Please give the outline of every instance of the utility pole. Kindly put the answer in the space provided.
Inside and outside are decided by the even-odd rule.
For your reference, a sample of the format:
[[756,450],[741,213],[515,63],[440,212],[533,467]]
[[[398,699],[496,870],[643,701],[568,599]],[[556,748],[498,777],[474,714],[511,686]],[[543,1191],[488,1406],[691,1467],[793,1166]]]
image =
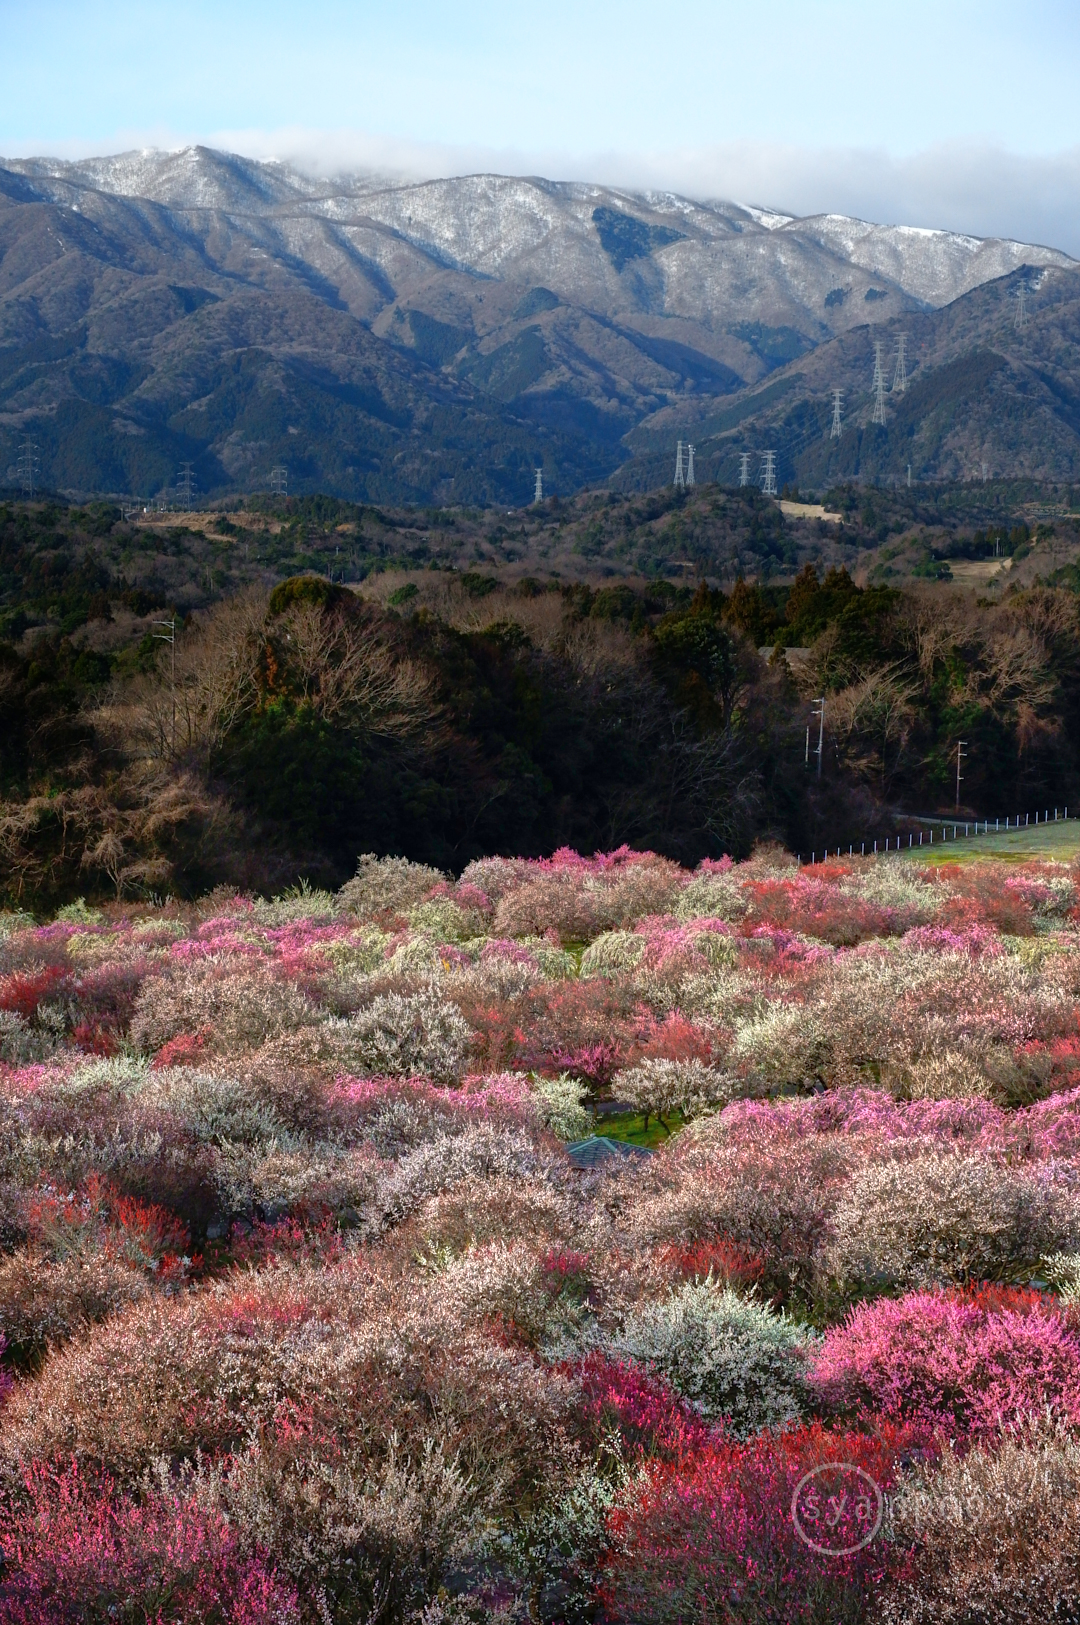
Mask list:
[[874,424],[885,426],[886,422],[885,395],[886,390],[885,375],[882,359],[883,340],[874,340],[875,361],[872,388],[874,393],[875,403],[872,418]]
[[39,469],[38,450],[36,442],[28,437],[22,442],[17,467],[18,476],[23,494],[32,500],[34,495],[35,485]]
[[535,487],[533,500],[534,505],[543,503],[542,473],[542,469],[538,467],[535,472]]
[[843,391],[835,388],[832,392],[833,402],[833,411],[830,438],[838,441],[842,436],[842,413]]
[[762,455],[763,460],[761,474],[762,490],[765,495],[775,497],[777,493],[776,480],[776,451],[767,449]]
[[906,334],[899,334],[897,341],[897,351],[892,388],[892,393],[905,394],[907,385],[906,354]]
[[193,463],[186,462],[181,465],[181,472],[177,482],[177,494],[184,511],[190,511],[192,506],[197,484],[193,471]]
[[744,487],[750,483],[749,465],[750,463],[750,453],[744,452],[740,454],[740,474],[739,483],[740,487]]
[[171,752],[175,757],[176,745],[176,690],[175,667],[175,641],[176,619],[174,615],[169,622],[155,623],[164,630],[155,633],[153,638],[170,644],[170,678],[172,709],[171,736]]
[[673,487],[685,489],[686,482],[684,474],[683,453],[683,443],[680,438],[677,444],[677,455]]
[[820,781],[822,774],[823,746],[823,731],[825,708],[825,697],[823,696],[812,702],[812,717],[816,716],[819,722],[819,736],[816,750],[817,762],[816,776]]
[[960,786],[962,781],[961,764],[967,753],[964,748],[968,742],[960,740],[957,745],[956,790],[955,811],[959,813],[960,801]]
[[694,457],[694,453],[695,449],[693,444],[688,443],[688,456],[685,482],[687,488],[695,486]]
[[270,487],[271,493],[287,497],[287,467],[283,465],[278,465],[271,470],[270,481]]

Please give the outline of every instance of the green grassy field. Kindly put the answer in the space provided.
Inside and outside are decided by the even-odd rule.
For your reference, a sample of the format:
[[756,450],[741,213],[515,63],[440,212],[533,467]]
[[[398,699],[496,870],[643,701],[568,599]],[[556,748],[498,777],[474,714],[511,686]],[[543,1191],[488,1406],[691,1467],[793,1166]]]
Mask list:
[[978,860],[1001,860],[1021,862],[1036,859],[1070,862],[1080,854],[1080,819],[1070,818],[1008,831],[991,832],[959,839],[954,843],[951,838],[939,843],[936,830],[934,847],[915,848],[903,855],[925,864]]
[[663,1123],[651,1116],[646,1130],[644,1117],[640,1114],[597,1114],[592,1132],[599,1135],[653,1149],[662,1144],[682,1128],[684,1121],[682,1113],[677,1110],[666,1114]]

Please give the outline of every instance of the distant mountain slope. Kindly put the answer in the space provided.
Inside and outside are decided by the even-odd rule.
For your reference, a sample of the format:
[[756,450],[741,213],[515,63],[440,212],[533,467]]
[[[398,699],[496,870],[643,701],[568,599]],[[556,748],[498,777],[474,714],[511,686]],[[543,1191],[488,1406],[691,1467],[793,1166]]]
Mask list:
[[[739,476],[741,454],[749,453],[751,478],[758,479],[764,450],[775,449],[777,482],[821,486],[852,478],[888,483],[911,479],[940,481],[1026,477],[1048,482],[1080,479],[1080,268],[1049,268],[1036,273],[1023,270],[973,290],[942,309],[913,312],[876,326],[850,330],[775,373],[767,383],[730,396],[696,401],[696,415],[670,406],[644,420],[627,439],[636,454],[617,473],[619,486],[647,490],[670,476],[672,443],[678,435],[694,439],[698,477],[730,483]],[[884,425],[874,422],[873,374],[877,341],[881,347],[886,384]],[[832,437],[832,391],[842,391],[842,426],[839,438]],[[902,390],[896,380],[900,334],[905,340],[907,384]],[[1020,285],[1025,291],[1024,325],[1016,325]]]
[[873,323],[911,322],[1021,265],[1067,272],[1075,262],[1053,249],[825,217],[801,221],[738,205],[486,174],[405,186],[370,175],[317,181],[285,167],[194,147],[178,153],[140,152],[71,164],[29,159],[0,167],[0,483],[14,480],[21,437],[37,441],[43,478],[61,488],[150,494],[174,482],[179,464],[192,461],[202,491],[265,488],[272,467],[287,464],[291,486],[380,501],[527,501],[538,464],[550,490],[605,480],[648,437],[709,419],[729,401],[741,412],[744,394]]

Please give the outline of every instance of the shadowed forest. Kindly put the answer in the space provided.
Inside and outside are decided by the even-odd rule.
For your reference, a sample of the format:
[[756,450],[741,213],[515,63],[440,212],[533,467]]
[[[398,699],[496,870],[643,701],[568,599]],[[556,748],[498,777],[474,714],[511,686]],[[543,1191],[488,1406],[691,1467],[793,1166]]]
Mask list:
[[[335,503],[286,504],[275,522],[220,514],[152,531],[103,503],[80,509],[47,502],[0,507],[0,560],[6,592],[0,610],[0,884],[19,907],[55,907],[74,896],[192,895],[222,883],[270,890],[297,879],[337,886],[352,872],[358,851],[388,852],[457,872],[485,852],[536,857],[565,844],[587,852],[628,842],[690,864],[773,837],[800,851],[902,829],[905,816],[954,809],[956,741],[966,741],[961,805],[980,817],[1080,800],[1080,641],[1071,520],[1036,530],[1021,521],[976,527],[944,512],[936,530],[907,494],[833,495],[845,514],[839,527],[788,524],[760,495],[714,491],[694,506],[667,497],[595,500],[500,522],[492,513],[388,515]],[[805,761],[811,702],[826,696],[821,779]],[[979,591],[952,576],[1000,554],[1015,569]],[[690,559],[670,558],[674,526]],[[1022,572],[1042,555],[1057,568]]]

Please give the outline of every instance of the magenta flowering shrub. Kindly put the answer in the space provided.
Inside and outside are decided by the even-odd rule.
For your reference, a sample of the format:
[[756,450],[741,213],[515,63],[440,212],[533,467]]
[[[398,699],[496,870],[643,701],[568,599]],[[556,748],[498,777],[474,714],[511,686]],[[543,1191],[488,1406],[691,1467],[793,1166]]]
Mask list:
[[279,1577],[264,1553],[245,1551],[232,1526],[221,1513],[157,1490],[137,1501],[119,1494],[108,1476],[95,1477],[71,1463],[61,1467],[31,1466],[25,1471],[17,1498],[0,1512],[0,1544],[6,1559],[0,1578],[0,1616],[13,1625],[46,1625],[69,1619],[110,1625],[117,1617],[141,1625],[277,1625],[298,1625],[300,1614],[296,1589]]
[[[51,923],[9,918],[0,942],[0,1619],[256,1625],[458,1625],[485,1618],[602,1618],[610,1622],[971,1622],[963,1586],[989,1597],[984,1620],[1040,1620],[1072,1597],[1079,1512],[1080,1336],[1069,1269],[1080,1250],[1080,921],[1074,872],[1062,865],[972,866],[838,860],[801,869],[776,848],[696,868],[628,849],[472,862],[460,877],[370,854],[338,895],[299,888],[271,901],[219,892],[194,905],[77,907]],[[843,1560],[815,1556],[792,1525],[791,1496],[805,1474],[840,1458],[895,1495],[888,1530]]]
[[616,1433],[622,1449],[627,1455],[682,1460],[708,1444],[714,1433],[691,1406],[662,1381],[636,1364],[609,1359],[600,1353],[591,1354],[572,1371],[580,1387],[583,1412],[596,1429],[598,1445]]
[[[815,1621],[856,1622],[865,1617],[865,1601],[888,1572],[889,1552],[884,1543],[873,1541],[851,1555],[825,1561],[797,1536],[791,1516],[792,1494],[808,1470],[837,1460],[863,1469],[885,1494],[895,1482],[898,1461],[911,1441],[910,1431],[885,1426],[872,1435],[849,1430],[833,1433],[813,1424],[740,1443],[720,1437],[672,1461],[659,1461],[638,1480],[609,1518],[610,1547],[600,1589],[610,1617],[655,1625],[676,1625],[691,1620],[747,1621],[747,1625],[809,1625]],[[839,1521],[829,1526],[839,1547],[856,1545],[865,1523],[856,1495],[849,1493]]]
[[823,1403],[833,1410],[914,1423],[930,1431],[988,1439],[1037,1417],[1056,1416],[1072,1425],[1080,1423],[1080,1336],[1074,1323],[1055,1308],[1053,1302],[1020,1293],[1000,1293],[996,1308],[965,1294],[922,1292],[860,1305],[840,1325],[830,1329],[810,1365],[808,1381]]

